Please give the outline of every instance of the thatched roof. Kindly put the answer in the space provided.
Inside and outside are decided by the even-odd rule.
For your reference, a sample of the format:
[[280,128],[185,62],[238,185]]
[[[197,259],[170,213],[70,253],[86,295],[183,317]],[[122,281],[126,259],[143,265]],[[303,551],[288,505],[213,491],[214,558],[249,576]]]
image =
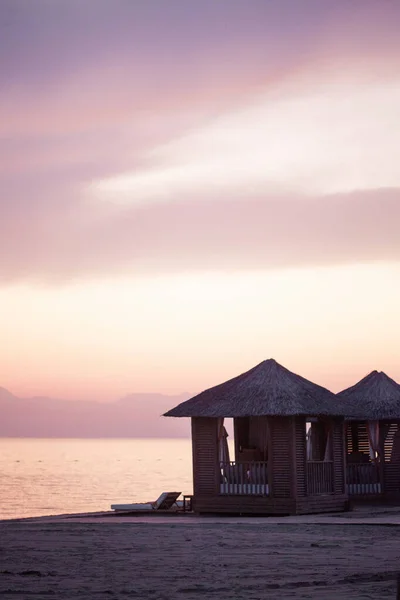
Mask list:
[[344,400],[350,404],[360,419],[370,420],[391,419],[400,419],[400,385],[383,372],[373,371],[356,384],[344,390],[337,395],[340,399]]
[[274,360],[270,359],[265,361],[248,371],[226,382],[209,389],[182,403],[168,412],[163,416],[180,417],[232,417],[255,416],[290,416],[294,415],[323,416],[350,416],[354,415],[348,403],[340,400],[330,391],[303,378],[289,371]]

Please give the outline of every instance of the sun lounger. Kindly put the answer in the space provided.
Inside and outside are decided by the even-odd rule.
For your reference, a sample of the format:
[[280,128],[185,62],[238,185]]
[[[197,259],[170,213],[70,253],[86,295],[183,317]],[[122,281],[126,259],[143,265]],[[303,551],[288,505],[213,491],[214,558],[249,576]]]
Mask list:
[[160,496],[155,502],[142,503],[122,504],[115,504],[111,505],[111,509],[115,511],[131,512],[135,512],[140,511],[144,512],[156,510],[170,510],[174,504],[178,505],[177,500],[181,493],[182,492],[163,492]]

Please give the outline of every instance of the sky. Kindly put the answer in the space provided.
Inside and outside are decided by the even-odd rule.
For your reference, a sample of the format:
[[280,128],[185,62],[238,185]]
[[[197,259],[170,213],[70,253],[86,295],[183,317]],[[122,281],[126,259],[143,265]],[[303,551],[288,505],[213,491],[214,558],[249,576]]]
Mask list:
[[0,385],[21,396],[44,395],[75,399],[110,401],[131,392],[194,393],[234,376],[271,357],[292,370],[335,391],[353,384],[373,369],[383,370],[400,382],[400,234],[400,127],[400,4],[395,0],[218,0],[88,0],[2,0],[0,10],[0,276]]

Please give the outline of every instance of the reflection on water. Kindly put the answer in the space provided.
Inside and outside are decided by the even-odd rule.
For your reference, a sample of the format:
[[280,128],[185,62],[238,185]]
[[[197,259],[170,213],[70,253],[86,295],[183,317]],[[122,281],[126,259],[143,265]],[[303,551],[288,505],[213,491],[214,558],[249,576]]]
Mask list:
[[93,440],[71,439],[4,439],[0,440],[0,519],[68,513],[109,510],[111,503],[141,502],[155,500],[162,491],[180,491],[187,494],[192,493],[192,470],[191,441],[186,439],[109,439]]

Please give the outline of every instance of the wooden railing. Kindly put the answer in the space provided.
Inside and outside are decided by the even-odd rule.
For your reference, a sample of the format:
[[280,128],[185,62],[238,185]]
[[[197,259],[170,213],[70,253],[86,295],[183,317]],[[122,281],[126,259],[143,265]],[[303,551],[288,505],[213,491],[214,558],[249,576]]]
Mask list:
[[268,475],[267,462],[236,462],[232,461],[227,463],[220,463],[220,471],[221,475],[220,484],[220,493],[230,495],[268,495],[269,491],[268,482]]
[[333,485],[333,461],[307,461],[307,492],[309,496],[328,494],[332,494],[334,492]]
[[356,463],[347,465],[347,471],[346,475],[347,489],[349,495],[357,495],[364,496],[380,494],[382,490],[381,489],[379,465],[372,463]]

